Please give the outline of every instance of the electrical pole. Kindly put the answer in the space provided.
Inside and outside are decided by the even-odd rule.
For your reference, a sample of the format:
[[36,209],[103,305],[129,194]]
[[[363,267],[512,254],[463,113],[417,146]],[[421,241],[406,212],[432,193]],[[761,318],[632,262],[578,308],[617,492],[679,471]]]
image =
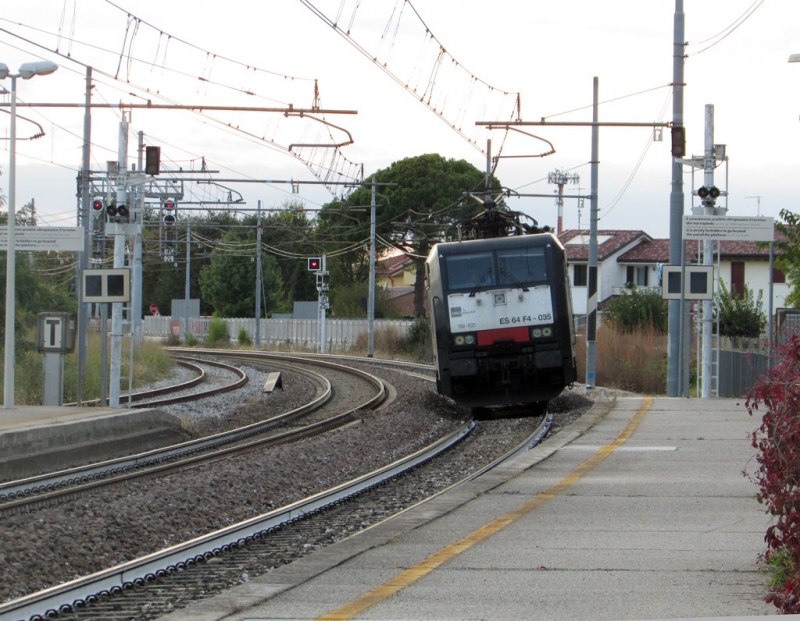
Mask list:
[[[122,315],[123,311],[121,302],[114,302],[112,306],[111,347],[111,365],[109,395],[109,407],[118,408],[120,403],[121,356],[122,350]],[[116,191],[116,203],[118,208],[123,205],[127,205],[127,171],[128,121],[123,117],[119,129],[118,167],[115,187]],[[114,268],[125,268],[125,252],[126,238],[123,227],[117,226],[113,232],[114,238]],[[104,333],[101,338],[107,338]]]
[[[702,347],[701,398],[706,399],[711,397],[712,357],[712,333],[713,323],[712,300],[704,300],[702,304]],[[714,168],[715,164],[714,147],[714,105],[705,105],[705,140],[704,163],[704,188],[715,190],[714,181]],[[705,239],[703,243],[703,265],[713,265],[713,240]],[[703,197],[702,210],[704,215],[716,215],[716,209],[714,208],[715,198],[712,192],[708,197]]]
[[586,389],[594,388],[596,384],[596,340],[597,318],[598,252],[597,227],[598,219],[599,134],[598,117],[599,95],[599,77],[593,77],[593,121],[591,134],[590,213],[590,234],[588,258],[587,314],[586,337],[587,342],[586,357]]
[[79,226],[84,226],[84,249],[80,256],[76,281],[76,293],[78,301],[77,371],[77,385],[76,398],[79,408],[83,403],[83,381],[87,360],[88,326],[88,305],[81,302],[83,293],[82,272],[88,269],[88,259],[91,253],[92,237],[92,225],[89,206],[91,201],[90,192],[90,180],[91,116],[91,82],[92,68],[87,66],[86,71],[84,123],[82,154],[82,169],[80,173],[80,201],[77,221]]
[[368,307],[368,357],[372,358],[374,354],[374,327],[375,305],[375,272],[376,250],[375,246],[376,240],[376,175],[373,173],[372,180],[371,196],[370,245],[369,284]]
[[318,282],[318,315],[320,330],[320,353],[326,354],[326,315],[329,304],[328,300],[327,261],[327,254],[322,254],[322,274],[317,274]]
[[254,337],[254,344],[256,349],[260,349],[261,339],[260,327],[261,309],[262,273],[261,254],[262,225],[261,218],[261,200],[259,199],[257,203],[257,238],[256,261],[257,265],[256,284],[255,320]]
[[186,255],[185,285],[184,318],[185,322],[184,331],[184,337],[186,341],[190,334],[190,327],[189,323],[190,315],[190,286],[191,264],[191,257],[190,253],[191,245],[191,219],[187,217]]
[[[680,265],[684,257],[682,223],[684,204],[682,165],[678,158],[682,158],[685,154],[681,151],[676,151],[676,136],[679,142],[684,139],[683,126],[685,18],[683,10],[683,0],[675,0],[673,51],[673,134],[672,184],[670,196],[670,265]],[[667,396],[676,397],[683,393],[680,369],[681,365],[680,352],[683,332],[681,319],[684,304],[679,300],[670,300],[668,319],[668,351]]]

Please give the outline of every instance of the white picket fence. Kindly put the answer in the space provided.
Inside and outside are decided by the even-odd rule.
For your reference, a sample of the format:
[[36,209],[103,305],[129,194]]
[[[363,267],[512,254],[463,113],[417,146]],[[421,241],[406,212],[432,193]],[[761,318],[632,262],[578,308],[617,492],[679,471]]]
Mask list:
[[[319,321],[315,319],[261,319],[260,328],[261,346],[268,349],[318,350],[320,341],[320,330]],[[347,350],[354,346],[362,335],[366,340],[370,324],[367,319],[344,320],[340,319],[327,319],[325,323],[326,351]],[[142,332],[144,337],[167,339],[174,337],[184,339],[186,333],[185,318],[172,319],[168,316],[145,316],[143,320]],[[255,318],[225,318],[230,340],[236,340],[242,328],[246,330],[251,340],[255,339]],[[414,321],[410,320],[376,320],[374,322],[375,332],[390,329],[405,337]],[[201,340],[208,337],[210,317],[189,318],[189,333]]]

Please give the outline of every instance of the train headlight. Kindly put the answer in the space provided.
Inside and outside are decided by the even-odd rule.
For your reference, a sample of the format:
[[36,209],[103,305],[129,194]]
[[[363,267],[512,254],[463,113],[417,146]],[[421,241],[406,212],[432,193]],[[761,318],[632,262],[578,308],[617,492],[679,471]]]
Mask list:
[[532,327],[530,331],[532,340],[533,339],[548,338],[552,338],[554,334],[554,330],[553,326],[540,326],[538,327]]
[[476,345],[476,338],[475,334],[471,333],[460,334],[454,335],[453,341],[455,346],[460,347],[468,347]]

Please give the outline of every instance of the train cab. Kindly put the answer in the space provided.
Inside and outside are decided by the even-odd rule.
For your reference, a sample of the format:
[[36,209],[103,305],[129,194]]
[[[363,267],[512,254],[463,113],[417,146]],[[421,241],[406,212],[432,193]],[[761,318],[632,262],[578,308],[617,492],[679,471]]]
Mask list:
[[431,312],[434,357],[437,368],[437,390],[462,405],[475,408],[523,403],[544,403],[556,397],[576,379],[574,346],[575,340],[565,250],[555,236],[548,233],[512,237],[441,243],[433,248],[426,262],[428,304]]

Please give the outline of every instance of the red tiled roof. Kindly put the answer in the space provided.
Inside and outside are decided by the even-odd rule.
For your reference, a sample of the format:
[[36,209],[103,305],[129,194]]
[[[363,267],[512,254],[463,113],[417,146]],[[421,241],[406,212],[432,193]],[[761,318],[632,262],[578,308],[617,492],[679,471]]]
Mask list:
[[[628,245],[638,240],[643,242],[652,241],[651,237],[643,231],[637,230],[603,230],[598,232],[598,236],[611,236],[606,241],[598,245],[598,260],[602,261]],[[589,237],[589,230],[567,230],[558,235],[558,238],[565,247],[569,261],[588,261],[588,254],[589,250],[588,243],[571,245],[567,242],[579,236]]]
[[[642,230],[598,230],[598,236],[611,236],[605,242],[598,245],[598,260],[603,261],[626,246],[638,241],[637,245],[618,257],[617,261],[621,263],[669,263],[670,239],[654,239]],[[758,242],[750,241],[721,241],[721,253],[723,258],[760,259],[769,259],[769,248],[760,248]],[[572,262],[588,261],[588,243],[569,245],[569,241],[579,236],[589,237],[589,230],[567,230],[557,236],[566,249],[568,260]],[[692,261],[696,259],[698,252],[698,242],[693,240],[686,243],[686,261]],[[776,230],[775,240],[786,240],[785,236]],[[776,255],[781,253],[776,249]]]
[[[669,263],[670,239],[655,239],[650,241],[644,241],[636,247],[625,253],[616,260],[620,263]],[[724,259],[736,258],[769,259],[769,248],[759,248],[757,242],[749,241],[721,241],[721,254]],[[698,253],[698,241],[691,240],[686,243],[686,261],[696,260]],[[782,235],[776,231],[776,239],[783,239]],[[780,253],[779,249],[775,249],[776,255]]]
[[413,263],[413,259],[405,254],[400,254],[378,260],[376,267],[376,273],[382,275],[388,275],[390,276],[402,272],[406,266]]

